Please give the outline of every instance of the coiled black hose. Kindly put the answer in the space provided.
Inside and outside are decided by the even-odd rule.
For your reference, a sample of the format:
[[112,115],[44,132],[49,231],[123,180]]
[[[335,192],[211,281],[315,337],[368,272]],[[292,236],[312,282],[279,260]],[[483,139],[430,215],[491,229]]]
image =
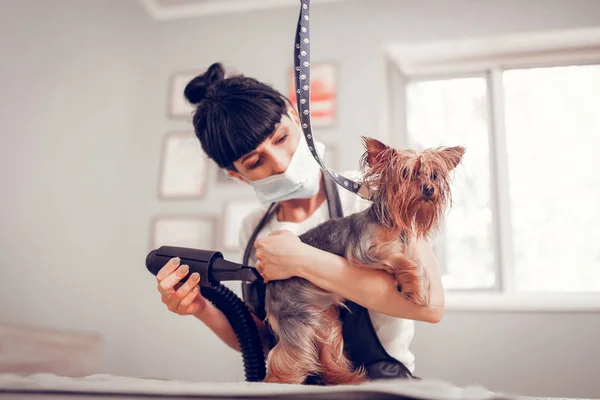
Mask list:
[[234,293],[222,284],[211,287],[201,287],[201,294],[218,308],[225,315],[232,327],[238,340],[242,354],[246,380],[250,382],[262,381],[266,375],[266,367],[263,347],[256,324],[246,304]]

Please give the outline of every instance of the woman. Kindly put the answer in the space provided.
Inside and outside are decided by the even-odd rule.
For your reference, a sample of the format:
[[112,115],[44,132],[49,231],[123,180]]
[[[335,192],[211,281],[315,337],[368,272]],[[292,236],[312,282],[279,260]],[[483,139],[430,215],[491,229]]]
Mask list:
[[[189,102],[197,106],[193,120],[195,131],[206,154],[231,176],[252,186],[258,198],[265,206],[252,212],[243,222],[239,242],[246,248],[245,261],[258,269],[265,281],[286,279],[295,276],[305,278],[317,286],[346,298],[354,308],[352,313],[341,314],[346,350],[355,364],[364,364],[370,378],[410,377],[414,371],[414,357],[409,348],[414,332],[414,320],[437,323],[443,315],[444,303],[443,288],[431,245],[426,242],[419,243],[415,257],[429,269],[433,287],[431,307],[418,306],[407,300],[399,293],[392,277],[383,271],[353,268],[344,258],[304,245],[297,236],[332,217],[334,213],[346,215],[364,210],[370,203],[344,189],[339,190],[320,169],[307,147],[296,110],[283,95],[269,86],[249,77],[239,76],[225,78],[223,66],[216,62],[203,74],[193,79],[184,90]],[[192,315],[202,321],[230,347],[239,351],[239,345],[233,330],[223,314],[199,294],[199,277],[195,273],[183,286],[177,284],[190,270],[175,259],[163,267],[157,276],[159,293],[169,310],[181,315]],[[252,306],[260,332],[267,337],[270,331],[262,321],[264,317],[256,305],[264,291],[244,286],[245,301],[254,296]],[[359,177],[350,173],[343,173],[348,178]]]

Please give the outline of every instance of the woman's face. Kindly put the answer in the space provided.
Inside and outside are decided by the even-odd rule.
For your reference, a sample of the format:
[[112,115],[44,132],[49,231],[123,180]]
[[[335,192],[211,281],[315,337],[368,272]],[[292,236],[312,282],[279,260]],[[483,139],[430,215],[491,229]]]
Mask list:
[[298,117],[295,110],[289,110],[287,115],[283,116],[279,124],[276,125],[273,134],[265,139],[255,150],[248,153],[238,159],[233,164],[237,171],[228,171],[229,175],[244,181],[253,181],[258,180],[285,172],[292,157],[298,145],[302,133],[298,125]]

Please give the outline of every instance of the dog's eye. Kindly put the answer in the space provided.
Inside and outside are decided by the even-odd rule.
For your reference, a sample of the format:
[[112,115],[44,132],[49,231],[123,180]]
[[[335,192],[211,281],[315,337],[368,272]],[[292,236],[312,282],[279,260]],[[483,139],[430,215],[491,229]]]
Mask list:
[[436,174],[438,173],[434,172],[431,174],[431,180],[437,180],[438,175]]

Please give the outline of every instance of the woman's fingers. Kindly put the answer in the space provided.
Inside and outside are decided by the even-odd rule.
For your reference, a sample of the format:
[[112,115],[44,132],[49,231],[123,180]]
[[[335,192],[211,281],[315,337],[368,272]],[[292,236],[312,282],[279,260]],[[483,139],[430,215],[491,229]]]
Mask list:
[[194,272],[187,281],[178,288],[175,293],[174,296],[181,300],[187,296],[199,283],[200,279],[200,275],[196,272]]
[[264,270],[260,262],[261,261],[257,261],[255,265],[255,267],[256,269],[263,278],[263,280],[265,283],[269,281],[268,280],[266,276],[264,274]]
[[165,264],[159,271],[156,277],[157,281],[160,282],[176,270],[180,263],[180,259],[179,257],[175,257]]
[[176,256],[163,266],[157,274],[158,289],[161,294],[162,301],[170,311],[183,315],[192,314],[199,311],[204,307],[204,303],[197,299],[203,300],[199,289],[200,275],[194,272],[185,283],[180,282],[189,272],[189,265],[180,265],[180,259]]
[[198,273],[195,271],[185,283],[178,288],[176,292],[171,295],[168,306],[169,310],[178,312],[182,311],[181,303],[186,296],[191,292],[198,283],[200,278]]
[[196,310],[190,309],[191,304],[192,305],[199,295],[199,288],[198,286],[194,286],[190,292],[182,299],[180,304],[179,305],[179,313],[183,314],[187,314],[195,311]]
[[159,282],[158,286],[159,290],[163,295],[168,293],[172,291],[174,286],[182,279],[187,275],[189,271],[189,267],[186,265],[182,265],[175,271]]

